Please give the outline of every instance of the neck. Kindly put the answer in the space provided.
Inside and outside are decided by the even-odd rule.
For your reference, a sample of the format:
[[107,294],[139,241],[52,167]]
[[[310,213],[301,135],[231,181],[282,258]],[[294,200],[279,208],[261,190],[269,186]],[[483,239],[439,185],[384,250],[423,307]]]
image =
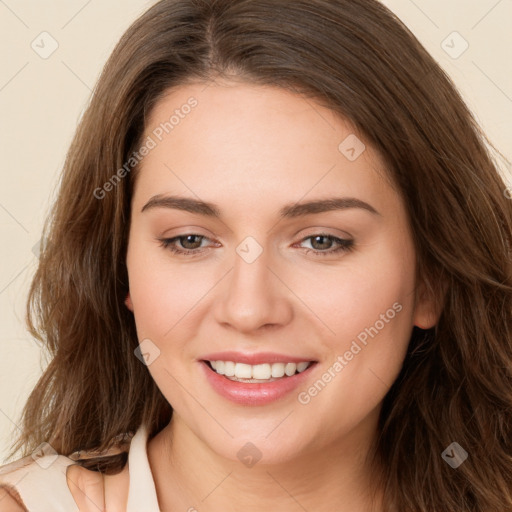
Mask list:
[[[148,456],[153,475],[161,511],[214,512],[220,510],[243,510],[247,512],[259,512],[266,509],[281,512],[312,510],[319,512],[382,512],[381,493],[377,489],[374,497],[370,490],[375,468],[369,468],[366,459],[370,446],[368,431],[362,432],[362,425],[341,440],[326,445],[321,449],[303,453],[282,463],[267,465],[259,463],[249,467],[240,462],[221,457],[194,434],[175,413],[170,423],[148,443]],[[369,421],[367,427],[376,432],[376,421]]]

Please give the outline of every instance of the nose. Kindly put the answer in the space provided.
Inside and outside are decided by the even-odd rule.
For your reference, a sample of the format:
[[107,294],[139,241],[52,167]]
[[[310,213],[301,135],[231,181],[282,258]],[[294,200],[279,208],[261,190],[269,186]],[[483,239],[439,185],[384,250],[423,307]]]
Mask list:
[[215,317],[218,323],[242,333],[250,333],[267,328],[276,328],[287,324],[293,319],[293,305],[291,301],[292,293],[286,285],[286,276],[280,275],[279,266],[272,262],[269,251],[264,250],[254,261],[250,262],[239,255],[235,253],[233,269],[226,277],[224,284],[216,301]]

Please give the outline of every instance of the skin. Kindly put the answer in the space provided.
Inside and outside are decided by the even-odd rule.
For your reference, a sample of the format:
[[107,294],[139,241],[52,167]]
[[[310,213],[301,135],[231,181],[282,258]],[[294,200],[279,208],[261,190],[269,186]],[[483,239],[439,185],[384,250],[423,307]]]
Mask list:
[[[369,511],[370,469],[364,459],[375,437],[381,402],[400,370],[414,324],[425,329],[434,325],[438,317],[415,280],[415,251],[402,199],[388,181],[381,157],[362,137],[367,149],[352,162],[337,147],[348,135],[357,133],[350,123],[313,101],[281,89],[244,83],[216,81],[209,85],[191,84],[174,89],[156,105],[147,122],[145,138],[193,95],[199,103],[142,161],[134,191],[127,258],[130,291],[125,304],[134,314],[139,340],[150,339],[161,352],[147,369],[174,410],[172,421],[146,446],[161,510],[234,511]],[[198,360],[207,353],[224,350],[248,352],[279,352],[318,361],[305,386],[266,406],[237,405],[218,395],[205,379]],[[397,302],[402,310],[305,406],[296,397],[323,376],[363,330],[370,327]],[[293,219],[279,220],[278,210],[286,204],[333,196],[352,196],[373,205],[378,215],[359,208],[323,212]],[[174,194],[218,204],[222,217],[217,219],[168,208],[141,209],[156,194]],[[182,250],[204,251],[195,257],[175,255],[157,239],[196,234],[207,238],[173,243]],[[249,235],[264,249],[261,255],[249,265],[235,249]],[[321,233],[355,241],[353,251],[314,255],[337,248],[338,244],[308,238]],[[262,459],[249,469],[238,459],[237,452],[249,441],[262,453]],[[375,510],[381,510],[379,494]]]
[[128,499],[129,475],[129,467],[127,463],[122,471],[115,475],[106,475],[93,471],[88,470],[77,465],[69,465],[66,472],[67,483],[80,512],[97,512],[101,511],[114,512],[125,512]]

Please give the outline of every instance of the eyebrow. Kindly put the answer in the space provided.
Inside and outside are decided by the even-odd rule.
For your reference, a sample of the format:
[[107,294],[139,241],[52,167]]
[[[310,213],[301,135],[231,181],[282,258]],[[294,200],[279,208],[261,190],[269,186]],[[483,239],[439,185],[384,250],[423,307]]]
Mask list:
[[[359,199],[351,197],[332,197],[324,199],[320,199],[307,202],[287,204],[279,210],[279,216],[281,219],[294,218],[336,210],[344,210],[356,208],[365,210],[375,215],[381,215],[373,206]],[[219,207],[212,203],[185,197],[173,195],[154,195],[142,208],[141,213],[156,208],[163,208],[176,209],[215,218],[221,218],[221,213]]]

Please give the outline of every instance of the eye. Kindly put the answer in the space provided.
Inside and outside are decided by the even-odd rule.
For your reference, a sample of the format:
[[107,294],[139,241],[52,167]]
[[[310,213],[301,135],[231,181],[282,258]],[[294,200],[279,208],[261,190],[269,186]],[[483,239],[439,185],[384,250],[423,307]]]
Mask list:
[[[307,254],[313,252],[315,256],[324,256],[331,255],[335,253],[348,252],[354,248],[354,241],[349,239],[343,239],[324,233],[319,233],[304,238],[300,243],[304,242],[311,239],[312,248],[304,248]],[[170,251],[175,254],[191,257],[198,255],[204,252],[207,247],[202,246],[202,242],[209,239],[203,235],[191,233],[169,238],[157,238],[163,248]],[[333,245],[339,247],[332,248]]]
[[[163,248],[167,249],[174,253],[188,256],[192,256],[204,252],[202,248],[199,252],[197,249],[201,247],[201,241],[208,240],[206,236],[191,233],[189,234],[181,235],[176,237],[165,239],[159,238],[160,244]],[[176,241],[184,248],[182,249],[176,246]]]
[[[312,249],[306,247],[306,254],[313,252],[315,256],[326,256],[341,252],[348,252],[354,249],[354,241],[350,239],[343,239],[324,233],[311,235],[303,239],[300,243],[302,243],[307,240],[311,240]],[[333,243],[339,247],[332,249]]]

